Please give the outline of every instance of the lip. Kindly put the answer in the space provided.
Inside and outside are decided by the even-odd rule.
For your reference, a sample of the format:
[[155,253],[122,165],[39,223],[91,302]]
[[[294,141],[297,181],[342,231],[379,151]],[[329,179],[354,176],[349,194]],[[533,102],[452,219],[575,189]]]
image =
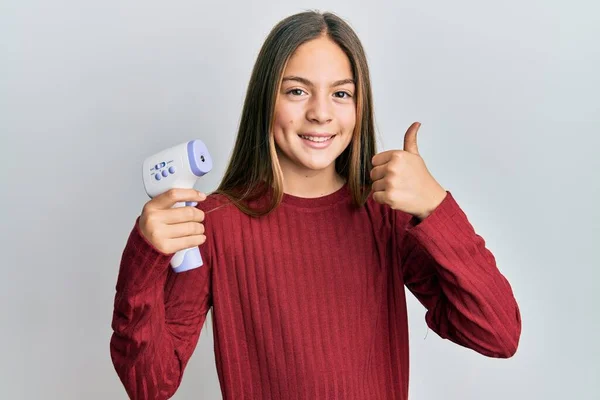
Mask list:
[[[316,149],[324,149],[330,146],[334,139],[336,135],[328,133],[315,133],[313,132],[311,133],[298,134],[298,136],[301,140],[304,145],[311,148]],[[324,137],[331,137],[330,139],[323,142],[315,142],[302,138],[301,136]]]
[[305,136],[322,137],[326,137],[333,136],[336,134],[330,133],[324,133],[312,132],[308,132],[306,133],[300,133],[299,135]]

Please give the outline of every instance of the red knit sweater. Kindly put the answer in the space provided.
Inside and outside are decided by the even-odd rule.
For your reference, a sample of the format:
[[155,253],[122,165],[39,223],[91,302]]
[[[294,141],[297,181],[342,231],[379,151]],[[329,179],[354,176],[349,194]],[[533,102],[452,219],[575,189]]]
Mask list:
[[202,267],[175,275],[169,267],[170,255],[161,254],[141,236],[136,223],[125,246],[116,287],[111,354],[116,371],[131,399],[165,399],[175,394],[188,361],[194,350],[208,310],[213,307],[215,358],[223,399],[286,399],[403,400],[408,398],[409,350],[405,286],[427,308],[426,323],[438,335],[490,357],[510,357],[516,351],[521,331],[520,313],[509,284],[497,268],[494,257],[469,222],[450,192],[436,210],[423,221],[375,202],[371,197],[363,208],[353,209],[347,186],[328,196],[308,200],[285,194],[282,204],[267,217],[251,218],[216,194],[198,205],[207,212],[205,222],[207,241],[200,248],[205,263]]

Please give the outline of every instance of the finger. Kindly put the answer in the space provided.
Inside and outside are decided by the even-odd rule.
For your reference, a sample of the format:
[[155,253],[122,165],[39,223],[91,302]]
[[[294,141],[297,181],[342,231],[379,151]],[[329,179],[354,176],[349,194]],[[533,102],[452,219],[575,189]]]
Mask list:
[[417,133],[421,125],[419,122],[414,122],[408,129],[404,137],[404,150],[413,154],[419,154],[417,143]]
[[373,195],[373,199],[378,203],[383,204],[387,204],[387,195],[385,192],[381,192],[375,192]]
[[381,179],[386,176],[387,170],[386,165],[381,165],[383,166],[378,166],[373,168],[370,173],[371,180],[374,181]]
[[374,167],[383,165],[384,164],[388,162],[391,158],[395,150],[389,150],[376,154],[372,159],[372,163]]
[[179,238],[171,239],[167,241],[167,253],[173,253],[182,250],[198,246],[202,244],[206,241],[206,235],[195,235],[191,236],[187,236]]
[[153,207],[157,209],[168,209],[172,207],[179,202],[193,202],[204,201],[207,195],[194,189],[186,188],[175,188],[167,191],[155,197],[151,202]]
[[373,181],[372,188],[372,192],[376,193],[377,192],[385,192],[387,185],[385,181],[386,180],[381,179],[374,182]]
[[205,213],[201,210],[195,207],[187,206],[186,207],[182,207],[165,210],[161,212],[162,221],[166,224],[175,224],[187,222],[203,222],[205,217]]
[[168,225],[166,234],[170,239],[186,237],[187,236],[203,235],[205,232],[205,228],[203,224],[198,222],[186,222],[170,225]]

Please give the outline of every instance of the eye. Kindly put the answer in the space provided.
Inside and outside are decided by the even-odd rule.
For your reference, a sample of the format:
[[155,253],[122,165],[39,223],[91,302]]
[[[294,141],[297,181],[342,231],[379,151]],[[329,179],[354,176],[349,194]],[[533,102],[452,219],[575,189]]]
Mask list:
[[334,96],[338,98],[345,99],[351,98],[353,96],[349,93],[344,91],[339,91],[335,93]]
[[294,96],[301,96],[303,92],[304,94],[305,92],[303,90],[299,89],[295,88],[297,89],[292,89],[287,91],[286,94],[292,94]]

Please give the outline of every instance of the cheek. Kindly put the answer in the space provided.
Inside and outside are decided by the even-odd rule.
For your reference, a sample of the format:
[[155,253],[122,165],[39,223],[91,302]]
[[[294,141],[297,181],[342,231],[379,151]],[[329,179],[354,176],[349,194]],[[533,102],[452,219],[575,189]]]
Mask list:
[[285,110],[279,110],[275,113],[274,120],[274,130],[285,131],[293,128],[296,119],[295,116]]
[[354,108],[350,108],[339,115],[340,126],[345,135],[344,138],[344,143],[343,145],[345,149],[352,141],[354,130],[356,123],[356,113]]
[[276,112],[274,116],[272,131],[273,136],[276,144],[279,148],[284,148],[288,147],[288,142],[287,138],[289,132],[293,130],[294,119],[289,116],[284,115],[280,112]]
[[340,116],[340,121],[343,129],[347,132],[352,132],[356,124],[356,112],[354,108],[348,108],[350,109],[344,111]]

